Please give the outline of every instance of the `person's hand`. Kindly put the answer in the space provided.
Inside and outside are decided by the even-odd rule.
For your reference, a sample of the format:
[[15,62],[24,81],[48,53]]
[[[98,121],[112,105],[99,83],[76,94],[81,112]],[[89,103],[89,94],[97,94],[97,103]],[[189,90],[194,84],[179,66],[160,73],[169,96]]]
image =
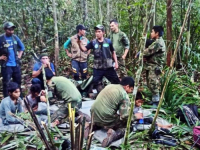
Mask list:
[[0,60],[5,60],[6,62],[7,58],[5,55],[1,55],[3,56],[0,56]]
[[50,62],[47,62],[46,65],[49,69],[50,67]]
[[70,57],[71,59],[72,55],[71,53],[66,54],[69,56],[67,57]]
[[33,109],[33,111],[37,111],[38,107],[39,106],[35,106]]
[[45,90],[41,90],[41,96],[45,96],[46,94]]
[[143,113],[137,113],[135,114],[136,118],[137,119],[143,119]]
[[59,120],[54,120],[56,121],[52,122],[52,127],[54,127],[60,124]]
[[115,69],[117,70],[119,66],[118,67],[118,63],[115,63]]
[[122,59],[124,59],[125,61],[126,56],[124,55],[123,54]]

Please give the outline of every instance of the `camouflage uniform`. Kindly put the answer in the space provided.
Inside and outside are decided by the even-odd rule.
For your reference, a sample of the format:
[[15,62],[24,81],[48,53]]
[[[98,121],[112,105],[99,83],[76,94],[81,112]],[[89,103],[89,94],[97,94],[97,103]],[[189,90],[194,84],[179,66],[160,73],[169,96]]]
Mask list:
[[51,115],[51,120],[52,122],[56,120],[57,119],[61,122],[65,121],[64,120],[68,115],[68,103],[71,103],[71,107],[75,109],[77,113],[80,108],[81,108],[82,102],[82,98],[80,93],[74,84],[68,79],[64,77],[58,76],[59,77],[54,77],[50,80],[52,81],[48,83],[48,85],[53,91],[53,92],[57,99],[59,109]]
[[[118,128],[122,128],[126,126],[127,118],[128,120],[130,101],[128,95],[124,89],[120,84],[111,84],[109,85],[108,85],[100,92],[91,108],[91,113],[93,116],[94,124],[105,128],[114,128],[114,129]],[[119,114],[117,114],[117,112],[119,109]]]
[[122,59],[122,55],[124,54],[124,50],[127,49],[129,49],[130,43],[128,38],[126,34],[123,32],[119,30],[119,32],[117,33],[111,32],[109,36],[109,37],[111,40],[113,44],[114,49],[115,49],[118,61],[118,63],[119,67],[117,71],[118,77],[122,78],[128,75],[127,74],[127,73],[125,65],[125,61],[126,60]]
[[156,41],[151,44],[148,48],[144,50],[144,59],[146,59],[144,62],[144,69],[146,72],[147,85],[150,90],[152,93],[152,100],[153,102],[157,102],[159,101],[159,97],[160,79],[161,71],[162,71],[164,63],[165,63],[166,55],[166,47],[164,41],[162,37],[156,39]]

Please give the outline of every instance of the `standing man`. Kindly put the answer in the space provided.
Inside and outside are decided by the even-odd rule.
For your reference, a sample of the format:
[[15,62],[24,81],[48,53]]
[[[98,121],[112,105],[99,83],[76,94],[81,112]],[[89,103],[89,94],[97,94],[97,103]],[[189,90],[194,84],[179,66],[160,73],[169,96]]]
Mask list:
[[19,86],[20,89],[21,85],[21,77],[20,60],[24,50],[25,50],[24,44],[21,41],[15,34],[14,36],[14,29],[17,27],[11,22],[7,22],[3,25],[5,33],[1,35],[0,36],[0,58],[1,68],[1,72],[3,79],[3,93],[4,97],[6,97],[8,96],[7,85],[11,78],[13,79],[13,82],[16,82]]
[[44,53],[40,55],[40,62],[36,62],[34,65],[32,75],[33,79],[32,80],[32,84],[40,84],[42,89],[44,89],[44,84],[42,70],[42,65],[44,65],[44,69],[47,70],[47,69],[50,70],[55,76],[55,69],[53,63],[50,62],[49,58],[47,53]]
[[[112,84],[117,84],[120,82],[115,70],[118,68],[118,64],[116,54],[111,41],[109,40],[111,39],[104,38],[105,29],[103,25],[96,25],[98,26],[94,27],[96,37],[97,38],[92,41],[85,47],[84,44],[80,44],[82,50],[85,51],[92,49],[93,49],[94,53],[93,73],[93,83],[95,87],[98,85],[99,81],[101,81],[104,75]],[[113,67],[113,59],[115,63],[115,66]],[[115,69],[114,68],[115,67]]]
[[166,47],[163,38],[162,38],[164,31],[162,26],[155,26],[152,28],[151,37],[154,41],[155,40],[149,47],[145,49],[143,53],[144,59],[143,58],[144,64],[144,69],[146,72],[147,85],[150,90],[152,93],[152,101],[154,106],[157,106],[159,102],[160,97],[159,93],[160,85],[160,77],[163,67],[164,63],[166,59]]
[[[79,24],[81,25],[77,25],[76,28],[77,34],[68,39],[64,44],[64,49],[65,49],[68,56],[68,57],[72,58],[71,65],[72,63],[72,69],[74,74],[74,78],[76,81],[80,80],[79,77],[79,70],[81,73],[81,79],[84,80],[87,78],[87,58],[90,52],[91,51],[85,52],[81,51],[80,48],[80,40],[85,47],[89,42],[87,38],[85,37],[86,29],[83,25]],[[71,44],[71,54],[68,49],[70,44]]]
[[119,28],[118,21],[116,20],[111,20],[110,22],[110,26],[111,32],[109,36],[109,37],[111,40],[113,44],[113,46],[116,52],[118,63],[119,65],[119,69],[117,71],[118,76],[120,79],[128,75],[127,74],[125,63],[125,59],[129,50],[130,44],[129,40],[125,33],[120,30]]

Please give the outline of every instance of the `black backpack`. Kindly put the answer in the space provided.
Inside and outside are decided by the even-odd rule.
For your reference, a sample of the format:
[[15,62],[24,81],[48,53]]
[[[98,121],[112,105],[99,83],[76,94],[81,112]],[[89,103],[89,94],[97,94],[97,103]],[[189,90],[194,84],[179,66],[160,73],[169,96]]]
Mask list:
[[178,109],[176,117],[181,119],[180,120],[180,121],[185,122],[187,122],[188,126],[192,126],[197,124],[199,121],[200,123],[198,113],[198,108],[197,106],[193,104],[188,104],[190,105],[185,105],[179,106],[179,111]]

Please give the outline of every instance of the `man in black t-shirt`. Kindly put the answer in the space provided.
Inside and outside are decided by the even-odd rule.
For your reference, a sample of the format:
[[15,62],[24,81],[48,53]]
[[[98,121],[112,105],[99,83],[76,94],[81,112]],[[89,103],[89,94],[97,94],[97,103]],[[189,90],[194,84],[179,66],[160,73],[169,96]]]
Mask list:
[[[86,47],[82,44],[80,44],[82,50],[85,51],[90,50],[88,49],[93,49],[94,54],[93,73],[93,84],[95,85],[99,84],[97,83],[102,80],[103,76],[104,76],[113,84],[117,84],[120,82],[115,70],[116,69],[118,68],[118,64],[116,54],[112,44],[111,40],[103,37],[105,30],[103,25],[96,25],[98,26],[94,27],[95,31],[96,39],[90,42]],[[114,61],[114,68],[113,65],[113,59]]]

